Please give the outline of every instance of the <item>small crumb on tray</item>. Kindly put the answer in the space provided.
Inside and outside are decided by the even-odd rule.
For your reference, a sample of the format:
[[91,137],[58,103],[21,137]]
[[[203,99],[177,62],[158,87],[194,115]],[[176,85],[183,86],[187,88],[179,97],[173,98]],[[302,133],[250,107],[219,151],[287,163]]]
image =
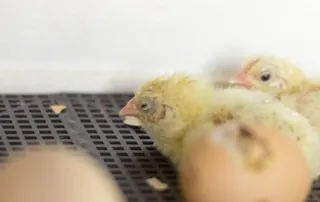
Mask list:
[[162,182],[158,179],[155,177],[153,177],[146,180],[146,181],[148,184],[150,186],[156,190],[157,191],[163,191],[167,189],[168,189],[168,185],[167,184]]
[[123,120],[124,124],[131,126],[138,127],[142,126],[141,125],[140,120],[135,117],[131,116],[126,116],[125,118],[124,116],[124,122]]
[[56,114],[60,114],[65,108],[66,110],[66,106],[64,105],[54,104],[50,106],[51,110]]

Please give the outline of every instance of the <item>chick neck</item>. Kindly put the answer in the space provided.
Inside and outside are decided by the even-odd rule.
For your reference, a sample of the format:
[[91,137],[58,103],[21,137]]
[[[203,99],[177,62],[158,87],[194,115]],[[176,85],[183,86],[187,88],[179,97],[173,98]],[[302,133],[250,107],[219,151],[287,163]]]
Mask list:
[[[201,123],[201,120],[207,120],[206,115],[207,115],[206,111],[206,105],[202,105],[204,106],[200,112],[198,107],[193,108],[195,109],[189,108],[185,108],[185,111],[190,112],[187,114],[193,114],[193,112],[198,112],[191,116],[185,116],[187,117],[181,116],[177,117],[170,125],[172,127],[164,127],[166,128],[161,127],[153,128],[151,133],[155,134],[153,136],[155,140],[155,145],[164,155],[170,159],[172,163],[176,165],[179,164],[180,159],[184,148],[187,144],[186,142],[188,141],[191,131],[194,131],[194,128]],[[146,128],[147,132],[149,130]]]
[[203,88],[201,91],[193,92],[189,92],[188,94],[182,95],[177,94],[182,101],[176,104],[174,97],[172,102],[167,102],[170,107],[171,105],[174,112],[174,119],[163,120],[158,126],[149,127],[145,127],[148,133],[153,134],[155,141],[155,146],[176,165],[179,162],[185,142],[188,138],[190,132],[198,125],[205,120],[208,120],[210,106],[210,102],[212,102],[212,88],[207,89]]

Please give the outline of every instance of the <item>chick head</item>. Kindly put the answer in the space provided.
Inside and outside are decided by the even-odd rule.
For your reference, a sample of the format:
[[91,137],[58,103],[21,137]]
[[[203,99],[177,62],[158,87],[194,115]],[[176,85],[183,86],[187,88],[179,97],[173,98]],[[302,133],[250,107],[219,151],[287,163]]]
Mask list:
[[230,83],[244,87],[248,88],[257,89],[268,93],[275,94],[292,87],[300,84],[305,78],[304,73],[297,67],[284,59],[271,56],[257,56],[253,57],[247,58],[241,66],[241,71],[231,78]]
[[159,134],[159,132],[163,135],[168,134],[172,134],[191,125],[196,120],[200,118],[201,112],[206,109],[210,100],[208,97],[212,91],[212,85],[208,84],[205,82],[201,82],[183,73],[175,73],[169,76],[164,75],[148,81],[141,86],[136,92],[134,97],[119,111],[119,116],[133,116],[139,119],[144,129],[146,129],[148,133],[155,134]]

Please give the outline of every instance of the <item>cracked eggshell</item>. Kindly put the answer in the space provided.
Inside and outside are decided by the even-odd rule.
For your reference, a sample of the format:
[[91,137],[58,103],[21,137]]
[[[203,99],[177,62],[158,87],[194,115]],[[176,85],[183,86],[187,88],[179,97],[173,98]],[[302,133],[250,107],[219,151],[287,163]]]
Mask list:
[[[241,125],[234,123],[230,123],[219,126],[210,133],[197,139],[188,149],[182,159],[179,169],[179,177],[182,194],[187,202],[210,202],[214,201],[225,202],[297,202],[305,201],[311,189],[311,179],[307,162],[301,150],[294,141],[274,129],[257,124],[245,125]],[[244,127],[247,133],[243,132]]]

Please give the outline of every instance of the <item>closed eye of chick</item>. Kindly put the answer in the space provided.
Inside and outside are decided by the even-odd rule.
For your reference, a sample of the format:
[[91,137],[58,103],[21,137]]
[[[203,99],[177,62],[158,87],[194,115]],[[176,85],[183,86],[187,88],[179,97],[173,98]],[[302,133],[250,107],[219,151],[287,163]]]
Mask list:
[[305,154],[309,164],[313,178],[317,176],[320,170],[320,136],[309,123],[307,119],[283,104],[270,95],[259,91],[253,91],[243,88],[225,88],[227,89],[216,88],[211,84],[181,73],[176,73],[170,76],[164,76],[148,81],[138,89],[135,95],[119,113],[120,116],[135,116],[141,120],[142,126],[148,134],[154,137],[156,147],[164,155],[170,159],[173,164],[177,165],[184,153],[190,143],[200,136],[206,134],[216,125],[229,120],[234,120],[248,123],[259,122],[264,125],[274,127],[284,134],[296,141]]
[[282,91],[298,85],[306,78],[304,73],[297,67],[286,60],[282,58],[277,58],[273,56],[256,56],[254,57],[250,57],[245,60],[241,66],[241,71],[232,78],[231,77],[230,83],[249,88],[256,89],[273,94],[275,94]]

